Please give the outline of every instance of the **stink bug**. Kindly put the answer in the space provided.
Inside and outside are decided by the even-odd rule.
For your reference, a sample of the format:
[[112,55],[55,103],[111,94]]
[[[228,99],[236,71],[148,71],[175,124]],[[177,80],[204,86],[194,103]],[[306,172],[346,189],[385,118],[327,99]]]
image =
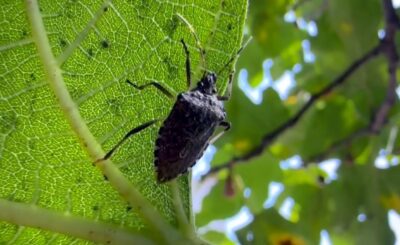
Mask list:
[[[158,182],[162,183],[171,180],[188,171],[203,154],[208,145],[211,144],[225,132],[230,129],[230,123],[226,121],[226,115],[222,101],[229,100],[232,88],[233,70],[229,76],[227,93],[224,97],[217,94],[216,83],[217,75],[206,70],[194,88],[192,88],[190,56],[188,48],[183,39],[181,40],[186,57],[186,76],[188,91],[180,93],[176,97],[175,102],[168,116],[163,122],[158,132],[158,137],[155,143],[154,158],[154,164],[156,169]],[[159,118],[145,123],[131,130],[108,152],[102,160],[108,159],[119,146],[131,136],[141,131],[159,121]],[[135,89],[142,90],[150,86],[154,87],[171,99],[175,97],[158,82],[154,81],[139,86],[129,80],[125,81]],[[181,20],[187,24],[196,39],[200,52],[203,64],[205,64],[204,53],[202,49],[198,38],[191,25],[182,16],[178,15]],[[221,70],[222,71],[237,57],[249,40],[230,59]],[[214,132],[218,126],[224,127],[223,131],[213,137]]]

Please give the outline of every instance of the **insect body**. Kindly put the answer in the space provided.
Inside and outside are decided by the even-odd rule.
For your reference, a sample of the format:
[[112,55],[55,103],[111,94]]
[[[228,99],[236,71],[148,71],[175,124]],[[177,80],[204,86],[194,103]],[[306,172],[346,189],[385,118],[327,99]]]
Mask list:
[[222,103],[217,96],[215,87],[216,77],[215,73],[206,73],[194,89],[188,92],[179,94],[175,103],[169,115],[163,124],[159,131],[159,135],[156,141],[155,156],[155,164],[157,171],[157,179],[161,182],[167,181],[176,177],[180,174],[185,173],[202,156],[204,151],[208,145],[213,134],[217,126],[224,126],[226,131],[231,125],[224,120],[226,116]]
[[[211,72],[205,72],[195,88],[189,91],[178,94],[174,105],[169,115],[164,121],[159,130],[154,153],[157,176],[157,180],[162,183],[171,180],[188,171],[202,155],[207,146],[218,138],[222,133],[230,128],[230,123],[225,121],[226,115],[223,106],[222,100],[228,100],[230,96],[217,96],[216,84],[217,76]],[[152,120],[137,127],[128,132],[105,156],[103,159],[108,159],[119,146],[127,139],[131,136],[154,124],[160,120]],[[152,81],[146,84],[139,86],[128,80],[126,82],[135,88],[141,90],[149,86],[153,86],[172,99],[174,96],[158,82]],[[189,89],[191,86],[191,76],[189,52],[185,42],[181,39],[186,55],[186,66],[187,82]],[[215,130],[219,125],[226,129],[212,138]],[[233,72],[230,76],[228,90],[230,95]]]
[[[216,86],[217,75],[215,73],[206,71],[196,86],[192,89],[190,61],[188,48],[183,40],[181,40],[186,56],[186,72],[188,91],[179,94],[175,97],[165,88],[159,83],[155,81],[139,86],[126,79],[126,82],[135,88],[141,90],[151,85],[170,98],[175,99],[175,103],[168,116],[164,121],[159,130],[154,152],[154,164],[156,169],[158,182],[162,183],[171,180],[188,171],[203,154],[207,146],[212,143],[226,131],[230,128],[230,123],[226,121],[226,114],[224,110],[222,101],[230,99],[232,86],[233,70],[229,76],[228,91],[227,96],[218,96]],[[143,124],[131,130],[108,152],[102,160],[108,159],[121,144],[131,136],[137,133],[159,121],[160,120],[156,119]],[[228,66],[250,40],[227,62],[223,69]],[[224,130],[213,137],[215,131],[218,126],[224,127]],[[200,53],[204,64],[204,51],[200,49]],[[183,21],[189,25],[191,30],[193,29],[183,17],[179,16]]]

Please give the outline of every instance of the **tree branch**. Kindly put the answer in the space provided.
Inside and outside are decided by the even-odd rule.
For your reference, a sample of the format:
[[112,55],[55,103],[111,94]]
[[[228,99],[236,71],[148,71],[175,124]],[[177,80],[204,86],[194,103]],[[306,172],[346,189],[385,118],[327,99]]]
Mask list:
[[395,41],[395,36],[398,29],[399,24],[399,20],[394,8],[391,0],[382,0],[383,7],[385,19],[385,36],[382,42],[383,43],[382,50],[387,59],[388,63],[388,69],[389,79],[386,97],[384,101],[375,115],[374,120],[370,126],[370,130],[374,133],[378,133],[383,126],[387,119],[390,110],[395,103],[396,99],[396,89],[397,83],[396,72],[397,68],[398,60],[399,59]]
[[261,144],[248,153],[242,156],[233,158],[233,159],[221,165],[211,168],[207,175],[214,173],[227,168],[232,168],[235,164],[242,163],[250,159],[259,155],[284,132],[295,125],[311,107],[317,100],[345,82],[350,76],[367,62],[381,53],[387,57],[388,65],[389,80],[386,98],[381,105],[367,129],[362,129],[358,131],[353,135],[345,139],[334,144],[333,147],[335,149],[355,138],[370,133],[378,133],[384,125],[387,119],[388,113],[393,106],[396,100],[396,94],[395,90],[397,85],[396,74],[398,59],[398,55],[394,39],[397,29],[400,25],[400,21],[396,14],[393,6],[391,0],[382,0],[385,19],[385,38],[377,45],[360,58],[350,65],[345,71],[320,91],[312,95],[311,97],[295,115],[271,132],[267,133],[262,139]]
[[223,169],[231,167],[237,163],[246,161],[261,154],[264,150],[266,148],[284,132],[288,129],[294,126],[311,107],[318,99],[332,91],[332,90],[345,82],[347,78],[351,75],[363,65],[371,59],[379,54],[381,50],[382,42],[370,50],[364,55],[353,63],[341,74],[334,80],[317,93],[313,94],[310,98],[296,114],[277,128],[274,130],[266,134],[262,139],[261,144],[248,153],[242,156],[234,158],[228,162],[224,164],[215,167],[211,169],[206,175],[217,172]]

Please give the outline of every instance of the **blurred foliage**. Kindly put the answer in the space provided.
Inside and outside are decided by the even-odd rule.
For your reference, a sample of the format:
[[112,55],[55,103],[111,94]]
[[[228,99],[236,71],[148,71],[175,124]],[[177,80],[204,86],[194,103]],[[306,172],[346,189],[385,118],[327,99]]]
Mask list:
[[[288,129],[260,155],[210,176],[219,180],[203,202],[203,209],[197,216],[198,225],[203,226],[216,219],[225,219],[238,213],[244,206],[248,207],[254,217],[251,223],[236,233],[241,244],[319,244],[321,230],[326,230],[334,244],[393,244],[394,236],[388,225],[388,209],[400,211],[400,168],[399,164],[400,140],[398,133],[400,111],[397,99],[379,134],[356,133],[368,128],[379,108],[386,98],[388,82],[387,61],[384,56],[379,56],[366,63],[349,77],[344,84],[319,99],[294,127]],[[264,92],[261,104],[253,104],[235,82],[232,99],[226,105],[232,128],[216,145],[218,150],[212,162],[212,167],[219,166],[256,148],[260,143],[262,137],[275,129],[298,111],[312,93],[316,93],[340,75],[351,64],[379,43],[378,31],[384,28],[383,12],[380,0],[338,0],[334,1],[318,0],[251,0],[249,7],[249,15],[247,21],[247,35],[252,35],[255,39],[243,52],[237,64],[237,72],[246,69],[248,85],[257,87],[271,74],[273,80]],[[287,98],[280,97],[273,87],[287,70],[294,75],[295,84]],[[272,181],[283,184],[284,188],[272,207],[264,208],[264,202],[269,197],[268,188]],[[337,159],[340,163],[336,179],[330,179],[328,174],[318,164],[327,159]],[[300,168],[282,168],[280,162],[297,155],[303,160]],[[292,198],[294,202],[290,218],[285,218],[278,212],[287,198]],[[229,244],[211,230],[203,236],[218,244]],[[387,160],[390,167],[383,169],[376,168],[375,163],[377,156]],[[304,48],[307,41],[316,60],[307,60]],[[269,71],[263,70],[263,62],[268,59],[274,63]],[[314,22],[318,32],[306,31]],[[234,193],[226,193],[226,186],[234,187]],[[360,215],[366,219],[358,221]]]

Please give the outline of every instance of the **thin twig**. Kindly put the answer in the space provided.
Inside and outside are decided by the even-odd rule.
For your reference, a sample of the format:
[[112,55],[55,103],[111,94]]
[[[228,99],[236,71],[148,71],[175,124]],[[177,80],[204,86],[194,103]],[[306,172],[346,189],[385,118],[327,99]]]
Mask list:
[[212,168],[206,175],[214,173],[227,168],[232,168],[235,164],[242,163],[261,154],[264,150],[282,134],[287,130],[295,125],[319,98],[327,94],[340,85],[344,83],[347,79],[351,75],[366,63],[381,53],[387,57],[388,65],[389,80],[386,98],[381,105],[367,129],[363,129],[348,138],[338,142],[333,145],[334,149],[345,143],[369,132],[374,133],[379,133],[386,121],[389,112],[396,100],[396,95],[395,91],[397,86],[396,73],[398,59],[398,55],[394,38],[397,31],[400,25],[400,21],[396,14],[393,6],[391,0],[382,0],[385,17],[385,38],[377,45],[360,58],[353,63],[340,75],[319,92],[312,95],[311,97],[296,114],[277,128],[263,137],[261,144],[248,153],[242,156],[234,158],[224,164]]
[[398,54],[395,42],[395,35],[399,24],[399,20],[395,12],[395,10],[390,0],[382,0],[385,19],[385,36],[382,42],[382,50],[388,61],[388,67],[389,81],[385,99],[375,114],[368,126],[355,132],[346,138],[335,143],[326,151],[309,159],[312,161],[321,161],[322,159],[338,149],[351,144],[356,139],[365,135],[378,134],[384,126],[387,120],[389,112],[396,102],[396,87],[397,85],[396,72],[398,60]]
[[385,123],[390,110],[395,103],[396,99],[396,90],[397,82],[396,73],[399,56],[398,55],[395,40],[395,36],[397,29],[399,21],[394,8],[391,0],[382,0],[383,7],[385,19],[385,36],[383,40],[383,48],[382,50],[386,57],[388,61],[388,68],[389,80],[387,90],[386,97],[384,101],[375,115],[374,120],[371,125],[371,132],[378,133]]

